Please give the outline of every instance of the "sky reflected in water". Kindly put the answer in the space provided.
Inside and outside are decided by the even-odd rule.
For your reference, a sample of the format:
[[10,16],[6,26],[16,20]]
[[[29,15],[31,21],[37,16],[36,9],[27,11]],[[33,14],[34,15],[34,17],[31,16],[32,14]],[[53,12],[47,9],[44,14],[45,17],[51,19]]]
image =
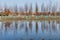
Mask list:
[[0,22],[0,40],[60,40],[60,21],[14,21],[12,22]]

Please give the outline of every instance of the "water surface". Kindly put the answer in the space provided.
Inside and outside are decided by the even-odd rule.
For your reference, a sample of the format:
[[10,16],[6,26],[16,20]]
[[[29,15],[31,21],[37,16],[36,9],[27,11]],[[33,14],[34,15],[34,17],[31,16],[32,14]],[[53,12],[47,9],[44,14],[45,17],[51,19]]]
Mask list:
[[14,21],[12,22],[0,22],[0,40],[60,40],[60,21]]

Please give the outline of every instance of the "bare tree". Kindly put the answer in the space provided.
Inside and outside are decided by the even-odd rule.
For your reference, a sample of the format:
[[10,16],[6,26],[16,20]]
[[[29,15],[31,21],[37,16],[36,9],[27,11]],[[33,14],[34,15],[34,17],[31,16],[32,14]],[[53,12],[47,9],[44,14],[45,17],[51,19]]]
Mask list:
[[6,6],[7,7],[5,4],[4,9],[4,16],[6,14],[7,10]]
[[29,14],[32,15],[32,4],[30,4]]
[[35,10],[37,16],[38,14],[38,6],[36,2],[36,9]]
[[59,7],[59,13],[60,11],[60,5]]
[[48,6],[45,6],[44,9],[45,12],[48,12]]
[[56,12],[57,10],[57,3],[56,3],[54,4],[53,4],[52,8],[52,12]]
[[20,13],[20,15],[24,15],[24,10],[21,6],[19,9]]
[[44,10],[44,3],[42,3],[41,8],[42,13]]
[[52,14],[55,15],[56,15],[57,7],[57,5],[55,3],[52,7]]
[[8,16],[10,12],[10,11],[7,7],[7,5],[5,5],[4,11],[4,15],[7,15]]
[[25,11],[27,16],[29,14],[27,13],[28,11],[28,6],[29,5],[25,4]]
[[49,8],[49,12],[51,12],[52,2],[53,1],[49,0],[50,2],[48,6]]
[[16,4],[14,7],[14,11],[17,16],[18,14],[18,9]]
[[2,6],[0,4],[0,13],[2,10]]

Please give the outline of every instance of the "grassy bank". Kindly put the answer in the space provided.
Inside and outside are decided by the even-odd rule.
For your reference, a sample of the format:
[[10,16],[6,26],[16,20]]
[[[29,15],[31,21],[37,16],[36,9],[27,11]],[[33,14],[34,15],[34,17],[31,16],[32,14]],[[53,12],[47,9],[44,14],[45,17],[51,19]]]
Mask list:
[[3,20],[60,20],[60,16],[0,16],[0,21]]

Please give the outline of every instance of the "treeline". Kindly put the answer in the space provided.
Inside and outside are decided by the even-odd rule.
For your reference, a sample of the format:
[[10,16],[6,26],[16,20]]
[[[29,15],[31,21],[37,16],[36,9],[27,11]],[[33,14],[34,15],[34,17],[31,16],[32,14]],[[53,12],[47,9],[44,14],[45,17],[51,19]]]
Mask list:
[[41,8],[40,9],[41,9],[39,13],[39,9],[39,8],[37,4],[37,2],[35,6],[35,11],[33,13],[33,9],[32,4],[31,2],[30,6],[29,8],[27,4],[25,4],[24,8],[22,7],[18,8],[16,4],[14,7],[14,11],[10,10],[10,8],[7,8],[6,4],[5,7],[3,11],[0,11],[0,16],[5,16],[14,15],[12,16],[21,15],[28,15],[26,16],[31,15],[48,15],[46,16],[52,15],[54,15],[52,16],[58,15],[59,17],[60,13],[58,10],[57,12],[57,5],[55,3],[53,6],[50,4],[46,6],[45,6],[44,2],[42,5],[41,3]]

